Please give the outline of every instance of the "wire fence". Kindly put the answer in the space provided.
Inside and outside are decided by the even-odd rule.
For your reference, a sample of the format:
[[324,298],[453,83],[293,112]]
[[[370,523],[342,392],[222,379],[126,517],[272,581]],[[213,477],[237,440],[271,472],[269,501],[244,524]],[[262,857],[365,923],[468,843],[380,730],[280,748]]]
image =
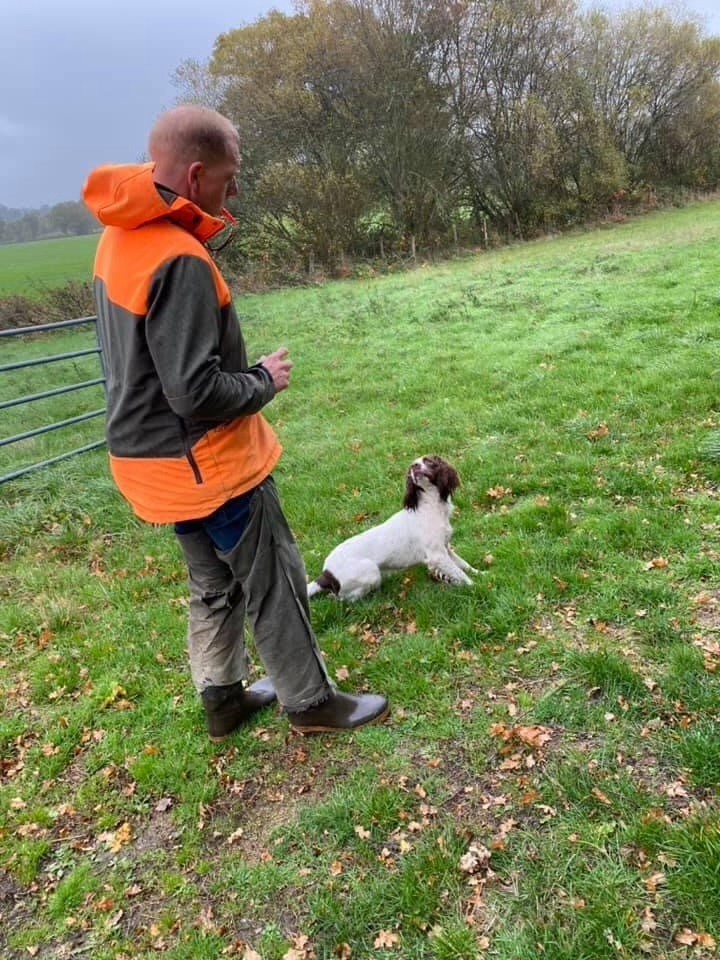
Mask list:
[[[99,376],[74,382],[65,382],[51,389],[27,393],[10,399],[0,401],[0,412],[27,405],[98,386],[106,384],[101,347],[97,332],[97,317],[91,316],[59,322],[0,330],[0,342],[10,338],[34,337],[39,334],[54,334],[73,328],[92,325],[95,333],[95,346],[67,352],[49,353],[45,356],[22,359],[8,363],[0,364],[0,378],[13,375],[18,371],[50,365],[96,355],[98,360]],[[82,412],[64,419],[52,420],[40,426],[5,437],[0,437],[0,448],[32,440],[55,431],[72,428],[83,422],[104,416],[106,407]],[[103,446],[106,441],[102,438],[18,468],[0,476],[0,485],[57,462]]]

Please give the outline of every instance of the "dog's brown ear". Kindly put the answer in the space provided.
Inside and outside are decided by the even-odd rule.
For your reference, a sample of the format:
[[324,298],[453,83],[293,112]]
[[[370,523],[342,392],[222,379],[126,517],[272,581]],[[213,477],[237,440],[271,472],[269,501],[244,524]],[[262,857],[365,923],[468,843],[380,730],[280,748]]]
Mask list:
[[433,480],[438,490],[441,500],[445,502],[460,486],[460,480],[457,471],[447,462],[438,458],[436,465],[436,470]]
[[403,501],[403,509],[416,510],[418,506],[420,489],[412,479],[410,470],[406,476],[406,486],[405,495]]

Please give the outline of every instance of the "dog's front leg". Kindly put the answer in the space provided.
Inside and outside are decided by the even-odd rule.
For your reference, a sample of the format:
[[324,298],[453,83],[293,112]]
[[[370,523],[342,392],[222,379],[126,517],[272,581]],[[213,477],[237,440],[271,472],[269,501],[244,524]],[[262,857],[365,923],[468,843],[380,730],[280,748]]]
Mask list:
[[448,546],[448,553],[452,561],[462,570],[468,573],[477,574],[478,570],[469,564],[454,551],[452,547]]
[[436,579],[453,584],[460,584],[471,585],[472,581],[467,575],[451,558],[447,553],[443,554],[436,554],[427,558],[426,565],[431,576]]

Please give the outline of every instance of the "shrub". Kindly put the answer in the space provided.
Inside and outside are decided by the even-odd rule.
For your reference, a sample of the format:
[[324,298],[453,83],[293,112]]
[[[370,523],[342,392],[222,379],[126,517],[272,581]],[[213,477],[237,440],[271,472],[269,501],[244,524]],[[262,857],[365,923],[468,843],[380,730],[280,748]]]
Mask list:
[[95,311],[92,284],[86,281],[69,281],[60,287],[43,289],[41,293],[32,297],[17,295],[0,298],[0,330],[51,323],[93,315]]

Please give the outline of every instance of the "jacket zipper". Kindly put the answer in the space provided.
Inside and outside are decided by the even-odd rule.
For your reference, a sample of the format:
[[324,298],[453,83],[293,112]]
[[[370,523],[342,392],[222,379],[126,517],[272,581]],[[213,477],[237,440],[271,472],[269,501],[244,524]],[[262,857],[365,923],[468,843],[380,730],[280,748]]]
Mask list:
[[186,458],[192,470],[197,485],[201,485],[204,481],[199,467],[192,451],[188,429],[183,419],[178,417],[183,438],[183,444]]

